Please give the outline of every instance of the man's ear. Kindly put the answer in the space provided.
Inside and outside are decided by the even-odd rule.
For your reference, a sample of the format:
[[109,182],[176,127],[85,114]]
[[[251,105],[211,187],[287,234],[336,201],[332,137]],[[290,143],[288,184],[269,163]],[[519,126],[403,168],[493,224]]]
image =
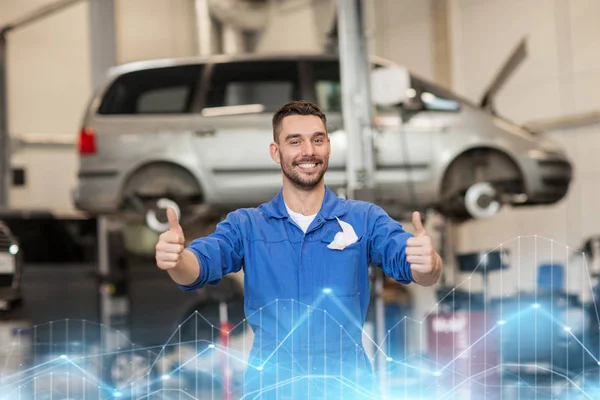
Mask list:
[[269,149],[271,157],[276,163],[280,164],[281,160],[280,161],[280,157],[278,145],[276,142],[272,142],[270,145]]

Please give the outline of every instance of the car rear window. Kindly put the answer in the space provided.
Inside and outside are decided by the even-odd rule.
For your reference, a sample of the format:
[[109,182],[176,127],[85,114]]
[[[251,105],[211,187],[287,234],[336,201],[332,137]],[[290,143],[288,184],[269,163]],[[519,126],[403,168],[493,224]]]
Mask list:
[[201,72],[202,66],[198,65],[181,66],[150,69],[127,73],[117,78],[108,90],[101,103],[98,113],[103,115],[136,114],[162,114],[189,113]]

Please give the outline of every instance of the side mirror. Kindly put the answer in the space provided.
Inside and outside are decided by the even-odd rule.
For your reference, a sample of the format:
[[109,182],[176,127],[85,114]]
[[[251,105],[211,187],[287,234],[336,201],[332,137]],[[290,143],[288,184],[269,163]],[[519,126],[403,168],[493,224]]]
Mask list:
[[383,106],[397,106],[404,102],[408,96],[408,91],[411,85],[409,72],[406,68],[398,66],[373,69],[371,73],[371,94],[372,100],[376,105]]

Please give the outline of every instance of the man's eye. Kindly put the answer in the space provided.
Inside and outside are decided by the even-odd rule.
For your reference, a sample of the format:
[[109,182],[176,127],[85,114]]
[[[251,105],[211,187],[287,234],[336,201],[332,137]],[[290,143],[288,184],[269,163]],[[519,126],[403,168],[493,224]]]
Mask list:
[[290,144],[294,145],[299,144],[299,141],[295,140],[296,141],[291,141]]
[[318,143],[322,143],[323,141],[323,139],[315,139],[315,142]]

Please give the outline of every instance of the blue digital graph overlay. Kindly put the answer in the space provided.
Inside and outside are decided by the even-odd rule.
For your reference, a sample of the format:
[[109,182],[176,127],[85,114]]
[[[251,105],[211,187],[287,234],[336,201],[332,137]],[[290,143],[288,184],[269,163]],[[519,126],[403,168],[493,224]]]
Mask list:
[[[246,320],[223,324],[195,312],[178,326],[166,343],[154,346],[135,345],[129,341],[127,334],[90,321],[64,320],[33,326],[17,321],[2,331],[4,347],[0,353],[0,399],[277,399],[295,398],[326,399],[600,399],[600,328],[598,272],[595,265],[588,265],[589,257],[580,251],[539,236],[522,236],[513,239],[482,255],[473,269],[455,273],[453,284],[439,290],[425,312],[412,309],[385,326],[385,330],[375,336],[372,310],[367,315],[367,322],[359,337],[352,333],[361,323],[353,320],[354,326],[341,325],[332,315],[346,314],[348,305],[325,287],[315,304],[303,304],[293,300],[277,299],[255,311],[262,322],[262,315],[275,315],[275,321],[288,321],[294,329],[280,331],[276,323],[275,336],[253,331]],[[493,254],[505,267],[481,274]]]

